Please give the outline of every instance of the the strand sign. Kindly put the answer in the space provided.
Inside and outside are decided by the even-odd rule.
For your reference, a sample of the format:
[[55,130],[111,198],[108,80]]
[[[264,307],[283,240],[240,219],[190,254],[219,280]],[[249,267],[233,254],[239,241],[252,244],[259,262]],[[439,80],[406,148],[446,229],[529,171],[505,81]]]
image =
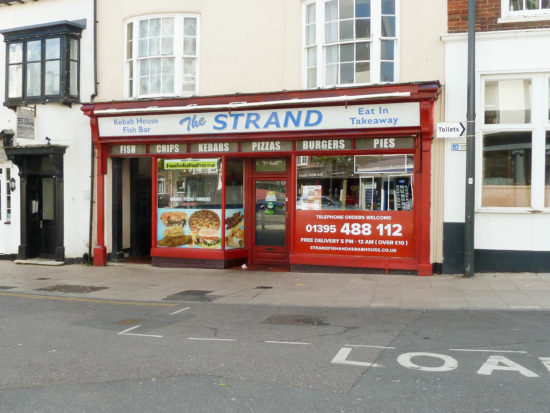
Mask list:
[[179,113],[155,115],[149,114],[135,116],[99,117],[100,137],[185,135],[242,133],[313,130],[387,128],[420,126],[419,102],[406,102],[389,104],[337,106],[245,111],[186,113]]

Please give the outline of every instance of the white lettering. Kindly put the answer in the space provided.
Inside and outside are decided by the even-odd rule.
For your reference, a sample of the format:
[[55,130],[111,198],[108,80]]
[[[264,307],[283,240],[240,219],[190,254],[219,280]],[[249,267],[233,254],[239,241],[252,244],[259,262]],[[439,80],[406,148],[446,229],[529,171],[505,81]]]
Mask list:
[[539,377],[536,373],[522,366],[503,356],[497,355],[491,355],[488,359],[480,368],[477,372],[477,374],[484,375],[491,375],[494,370],[509,371],[516,371],[526,377]]
[[353,365],[364,367],[384,367],[377,364],[366,362],[355,361],[347,360],[347,358],[351,352],[353,348],[346,347],[342,347],[335,356],[330,363],[336,364]]
[[[434,372],[444,372],[451,371],[457,368],[458,364],[457,360],[449,356],[441,354],[425,352],[413,352],[409,353],[401,354],[397,359],[398,363],[405,367],[410,369],[423,371]],[[423,366],[413,363],[412,360],[415,357],[429,357],[441,359],[444,363],[438,367],[433,367]]]

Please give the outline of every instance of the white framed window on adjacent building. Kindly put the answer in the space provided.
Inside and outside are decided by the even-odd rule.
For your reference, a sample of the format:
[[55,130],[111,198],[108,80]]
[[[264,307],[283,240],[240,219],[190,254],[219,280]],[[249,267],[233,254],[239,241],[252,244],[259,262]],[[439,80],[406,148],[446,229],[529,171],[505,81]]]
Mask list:
[[198,94],[199,50],[199,15],[165,15],[143,16],[127,20],[126,24],[125,39],[125,95],[129,98],[143,98],[165,96],[189,96]]
[[550,211],[550,74],[527,74],[514,76],[486,76],[482,78],[482,100],[483,114],[480,138],[477,143],[478,159],[478,182],[482,182],[478,189],[478,205],[481,209],[528,211]]
[[550,19],[550,0],[501,0],[501,19],[498,19],[500,23],[529,20],[545,20]]
[[399,0],[308,0],[303,3],[304,10],[303,33],[303,82],[306,88],[310,88],[377,83],[382,82],[396,82],[398,78]]

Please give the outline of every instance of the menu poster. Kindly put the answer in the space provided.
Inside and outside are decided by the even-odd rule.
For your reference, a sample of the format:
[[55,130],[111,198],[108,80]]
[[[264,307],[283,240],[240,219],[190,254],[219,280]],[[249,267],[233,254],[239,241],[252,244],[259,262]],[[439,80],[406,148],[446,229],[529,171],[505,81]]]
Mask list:
[[321,210],[322,208],[321,200],[322,190],[322,185],[301,185],[301,209],[306,210]]
[[222,245],[221,230],[221,209],[193,209],[185,208],[181,209],[167,208],[158,208],[157,236],[157,246],[162,247],[199,248],[221,249]]
[[231,249],[244,248],[245,244],[245,227],[244,210],[243,208],[231,209],[226,209],[225,226],[225,249]]

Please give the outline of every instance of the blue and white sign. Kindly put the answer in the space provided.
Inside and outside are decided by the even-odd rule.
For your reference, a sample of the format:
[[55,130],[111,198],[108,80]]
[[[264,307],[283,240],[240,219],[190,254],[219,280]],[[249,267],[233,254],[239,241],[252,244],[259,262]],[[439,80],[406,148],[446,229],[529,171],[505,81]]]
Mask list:
[[151,115],[142,115],[111,117],[99,117],[100,136],[105,137],[183,135],[245,133],[343,129],[363,129],[420,126],[419,102],[407,102],[405,103],[337,106],[246,111],[187,113]]

